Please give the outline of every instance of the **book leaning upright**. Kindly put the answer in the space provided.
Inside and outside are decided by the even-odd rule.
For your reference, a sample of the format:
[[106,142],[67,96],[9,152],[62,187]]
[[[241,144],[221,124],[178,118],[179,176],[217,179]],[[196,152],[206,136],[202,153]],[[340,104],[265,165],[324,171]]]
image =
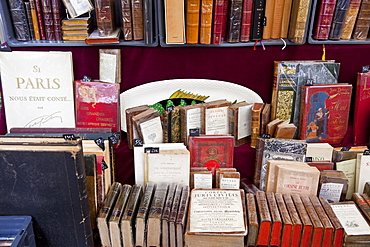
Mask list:
[[75,128],[73,83],[74,79],[73,75],[72,52],[47,52],[25,51],[13,51],[0,53],[0,64],[2,85],[7,127],[9,132],[10,128],[17,127],[23,127],[27,128],[38,127]]

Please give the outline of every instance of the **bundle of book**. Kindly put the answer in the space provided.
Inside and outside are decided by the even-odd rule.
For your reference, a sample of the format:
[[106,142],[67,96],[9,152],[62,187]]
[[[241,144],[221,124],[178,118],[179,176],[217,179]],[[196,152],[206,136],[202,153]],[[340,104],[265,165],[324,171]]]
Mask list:
[[184,4],[173,0],[165,0],[164,5],[165,35],[167,44],[210,44],[219,45],[223,43],[252,42],[274,39],[287,39],[294,43],[304,44],[305,40],[309,17],[309,11],[311,7],[311,1],[289,0],[282,1],[248,0],[234,0],[230,1],[222,0],[212,0],[202,1],[196,0],[188,1]]
[[368,7],[369,3],[365,0],[364,1],[358,0],[341,0],[323,1],[321,0],[317,2],[315,19],[312,37],[317,40],[367,40],[369,32],[368,23]]

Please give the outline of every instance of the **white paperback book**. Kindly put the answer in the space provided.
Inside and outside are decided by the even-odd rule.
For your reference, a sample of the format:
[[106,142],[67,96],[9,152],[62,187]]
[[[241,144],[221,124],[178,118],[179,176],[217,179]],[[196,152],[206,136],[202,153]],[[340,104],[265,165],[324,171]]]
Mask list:
[[0,52],[0,58],[1,78],[2,84],[4,105],[6,117],[6,122],[8,130],[15,127],[22,128],[75,128],[75,114],[73,85],[74,81],[73,71],[72,52],[54,52],[32,51],[14,51],[12,52]]

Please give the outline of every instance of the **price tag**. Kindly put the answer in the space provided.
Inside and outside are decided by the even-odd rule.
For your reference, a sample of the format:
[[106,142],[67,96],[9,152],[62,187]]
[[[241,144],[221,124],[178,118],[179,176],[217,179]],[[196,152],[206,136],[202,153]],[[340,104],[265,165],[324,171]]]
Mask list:
[[0,45],[0,51],[3,52],[11,52],[12,51],[8,44],[6,43],[8,42],[4,42],[4,43]]
[[63,138],[66,140],[76,140],[76,138],[74,134],[63,134]]
[[261,138],[267,139],[270,139],[271,138],[269,134],[263,134],[262,133]]
[[195,128],[197,129],[189,129],[189,136],[199,136],[200,135],[200,131],[199,128]]
[[363,155],[370,155],[370,150],[369,149],[365,149],[367,150],[364,150]]
[[83,79],[81,80],[84,82],[89,82],[93,79],[91,77],[84,75]]
[[143,145],[143,139],[134,139],[133,142],[133,146],[138,147],[144,146]]
[[104,139],[101,137],[99,138],[94,140],[94,141],[97,145],[98,146],[104,151],[105,149],[104,143]]
[[144,152],[147,153],[147,152],[152,153],[159,153],[159,147],[146,147],[145,149],[144,147]]
[[313,158],[311,157],[305,157],[305,162],[312,162]]
[[103,171],[108,168],[109,168],[105,161],[103,159],[102,162],[102,169]]
[[341,151],[349,151],[351,147],[343,147],[342,146]]

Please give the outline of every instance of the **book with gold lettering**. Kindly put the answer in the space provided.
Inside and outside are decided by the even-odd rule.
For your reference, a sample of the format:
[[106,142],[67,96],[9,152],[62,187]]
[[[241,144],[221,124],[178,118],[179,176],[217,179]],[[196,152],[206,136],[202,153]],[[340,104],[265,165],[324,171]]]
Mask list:
[[115,14],[115,2],[112,0],[95,0],[95,8],[97,24],[97,31],[99,36],[103,37],[108,36],[113,34],[117,28],[116,29]]
[[[186,20],[186,24],[182,23],[184,22],[184,17],[182,17],[181,21],[179,20],[179,24],[176,29],[179,33],[180,31],[182,36],[184,32],[184,26],[185,24],[186,42],[186,43],[191,44],[196,44],[199,42],[199,38],[200,8],[201,4],[200,0],[192,0],[186,2]],[[184,43],[184,39],[177,38],[179,39],[178,43]],[[181,9],[178,9],[178,11],[181,11]],[[181,8],[183,9],[184,7]]]
[[228,8],[228,1],[224,0],[215,0],[214,3],[214,10],[212,28],[212,44],[217,44],[217,45],[221,44],[224,39],[223,34],[224,34],[226,30],[226,26],[225,17],[226,19],[228,14],[224,11],[225,7]]
[[321,0],[318,5],[318,11],[316,15],[316,19],[315,28],[313,36],[314,39],[325,40],[327,40],[329,37],[330,30],[335,10],[335,5],[336,7],[337,0]]
[[260,136],[261,132],[261,113],[264,107],[264,103],[254,103],[251,110],[252,111],[251,122],[251,142],[250,146],[253,148],[256,148],[257,144],[257,138]]
[[369,30],[370,24],[369,20],[370,16],[369,15],[370,5],[370,1],[368,0],[363,0],[361,3],[360,7],[354,28],[353,29],[352,38],[354,39],[358,39],[362,40],[367,38]]
[[213,0],[201,0],[200,9],[200,14],[199,35],[199,43],[202,44],[210,44],[211,42],[212,26],[213,6]]
[[72,58],[72,52],[12,51],[14,52],[4,52],[0,54],[1,75],[4,106],[8,131],[14,127],[30,128],[37,127],[75,128],[75,120],[74,91],[73,83],[74,81]]
[[321,221],[319,216],[316,211],[311,201],[310,200],[309,196],[305,195],[301,195],[301,199],[304,206],[311,220],[313,228],[312,231],[312,235],[311,239],[312,243],[312,246],[321,246],[324,234],[324,227]]
[[344,20],[342,31],[340,38],[341,39],[349,40],[351,37],[352,32],[356,21],[358,12],[362,1],[360,0],[350,0],[350,2]]
[[303,43],[306,36],[307,29],[309,17],[309,12],[311,4],[311,0],[298,0],[292,2],[292,7],[290,23],[288,33],[288,38],[291,42],[296,43]]

